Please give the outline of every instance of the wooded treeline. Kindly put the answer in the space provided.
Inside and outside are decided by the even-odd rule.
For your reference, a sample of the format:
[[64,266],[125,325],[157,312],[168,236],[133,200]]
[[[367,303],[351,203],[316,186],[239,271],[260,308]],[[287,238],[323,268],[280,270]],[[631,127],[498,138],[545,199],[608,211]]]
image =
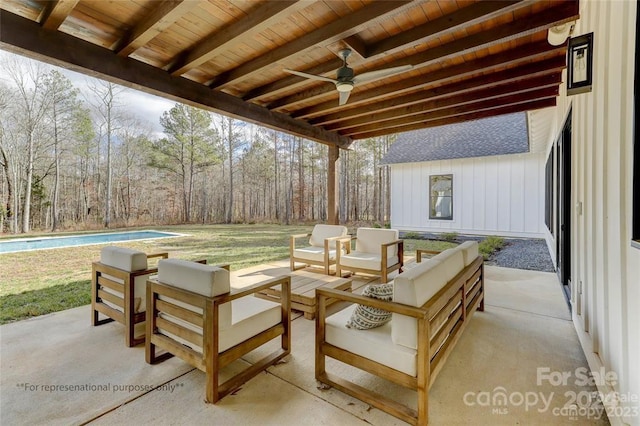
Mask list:
[[[149,122],[136,116],[136,105],[127,105],[126,89],[108,82],[92,80],[82,94],[61,71],[39,63],[11,57],[0,66],[6,78],[0,79],[0,232],[23,233],[35,230],[88,229],[100,227],[120,227],[152,224],[262,222],[322,222],[327,220],[327,146],[180,104],[163,113],[159,118],[164,135],[154,135]],[[379,165],[394,137],[383,137],[353,143],[351,151],[340,151],[340,222],[387,222],[390,210],[388,169]]]

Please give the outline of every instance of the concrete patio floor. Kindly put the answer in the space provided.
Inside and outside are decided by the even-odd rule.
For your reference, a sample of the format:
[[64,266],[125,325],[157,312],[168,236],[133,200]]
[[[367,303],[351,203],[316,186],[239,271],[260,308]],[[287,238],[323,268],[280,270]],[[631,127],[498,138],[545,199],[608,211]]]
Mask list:
[[[112,323],[97,327],[90,327],[90,305],[0,327],[0,425],[75,424],[149,424],[286,425],[395,425],[404,423],[334,389],[318,390],[314,375],[314,322],[295,314],[292,326],[292,353],[285,362],[269,368],[215,405],[204,403],[205,374],[174,358],[154,366],[144,363],[144,346],[125,348],[122,325]],[[542,424],[546,425],[609,424],[590,394],[597,390],[583,379],[588,366],[555,274],[486,266],[486,310],[476,313],[430,391],[430,425],[466,424],[481,425]],[[242,286],[288,272],[288,262],[281,261],[232,272],[233,286]],[[328,368],[350,377],[357,376],[364,386],[386,392],[401,400],[414,401],[414,393],[329,361]],[[353,286],[360,289],[372,279],[356,275]],[[252,362],[253,357],[249,356],[227,368],[223,373]],[[553,382],[564,373],[564,383]]]

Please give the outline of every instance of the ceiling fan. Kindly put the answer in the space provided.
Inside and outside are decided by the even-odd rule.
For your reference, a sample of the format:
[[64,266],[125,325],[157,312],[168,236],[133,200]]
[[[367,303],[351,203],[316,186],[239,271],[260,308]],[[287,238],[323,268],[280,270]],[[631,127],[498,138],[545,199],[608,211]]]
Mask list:
[[345,105],[351,92],[356,84],[361,84],[403,72],[412,69],[413,65],[407,65],[371,71],[355,76],[353,69],[347,66],[347,59],[351,53],[351,49],[343,49],[338,52],[343,60],[343,66],[338,69],[336,79],[326,77],[288,69],[283,70],[286,72],[306,78],[320,81],[324,81],[334,83],[340,95],[339,100],[339,105]]

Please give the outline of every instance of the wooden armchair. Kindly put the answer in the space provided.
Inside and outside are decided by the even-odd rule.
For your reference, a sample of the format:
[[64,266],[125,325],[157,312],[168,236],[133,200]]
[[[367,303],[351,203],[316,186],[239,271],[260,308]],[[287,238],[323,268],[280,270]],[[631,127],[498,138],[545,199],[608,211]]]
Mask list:
[[[206,373],[206,401],[210,403],[216,402],[265,369],[290,353],[291,338],[290,331],[290,311],[291,289],[289,276],[275,278],[238,290],[231,290],[228,269],[175,259],[160,260],[157,277],[147,281],[146,362],[152,364],[162,361],[174,355]],[[281,338],[280,348],[269,354],[223,383],[219,381],[219,371],[232,362],[276,338]],[[277,303],[252,296],[259,291],[268,289],[276,285],[281,285],[281,301]],[[163,354],[157,354],[157,350],[164,350]]]
[[[157,272],[157,268],[148,268],[148,259],[155,258],[167,259],[168,253],[147,254],[143,252],[121,247],[109,246],[102,249],[100,261],[92,263],[92,325],[96,326],[114,321],[120,322],[125,325],[125,342],[128,347],[135,346],[144,342],[144,333],[135,337],[135,325],[145,321],[146,299],[145,295],[147,278]],[[106,318],[101,319],[99,314],[103,314]]]
[[[292,235],[290,237],[290,268],[292,271],[303,268],[309,265],[318,265],[324,267],[325,274],[330,275],[330,266],[335,264],[336,254],[334,241],[347,235],[347,228],[339,225],[333,225],[317,224],[311,233]],[[296,247],[296,241],[302,238],[309,238],[309,245],[305,247]],[[296,262],[303,263],[303,266],[296,267]]]
[[[396,270],[402,271],[404,263],[404,243],[399,238],[398,230],[372,228],[358,228],[355,238],[340,238],[336,244],[336,275],[342,276],[343,271],[362,272],[381,276],[381,283],[388,283],[388,274]],[[355,250],[351,249],[351,240],[355,240]]]

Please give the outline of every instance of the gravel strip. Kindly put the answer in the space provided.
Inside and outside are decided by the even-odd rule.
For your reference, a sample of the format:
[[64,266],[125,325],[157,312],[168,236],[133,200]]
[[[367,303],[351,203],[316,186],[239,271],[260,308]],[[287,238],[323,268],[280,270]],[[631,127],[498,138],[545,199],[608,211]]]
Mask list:
[[486,264],[519,269],[532,270],[547,272],[556,272],[545,240],[541,239],[505,239],[505,246],[500,250],[493,254]]

